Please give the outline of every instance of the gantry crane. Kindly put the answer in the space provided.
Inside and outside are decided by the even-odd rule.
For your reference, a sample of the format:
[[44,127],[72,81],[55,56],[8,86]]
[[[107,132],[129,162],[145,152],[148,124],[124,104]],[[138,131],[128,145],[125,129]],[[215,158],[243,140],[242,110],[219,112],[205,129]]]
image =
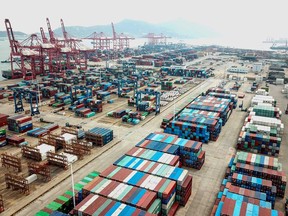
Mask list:
[[133,94],[134,92],[133,96],[136,97],[136,93],[138,88],[138,81],[136,80],[128,80],[118,79],[118,92],[117,90],[118,97],[122,97],[123,95],[122,96],[123,85],[127,83],[128,84],[134,83],[133,84],[133,92],[134,90]]
[[144,90],[146,91],[137,91],[136,96],[136,107],[138,111],[138,108],[139,104],[142,100],[142,94],[147,95],[152,95],[156,96],[155,105],[155,115],[159,114],[160,112],[160,99],[161,93],[157,91],[150,91]]
[[98,50],[110,50],[111,48],[111,43],[113,40],[113,38],[111,37],[107,37],[103,32],[97,33],[98,32],[93,32],[92,34],[82,39],[87,39],[92,40],[93,49]]
[[[11,73],[11,77],[12,79],[21,78],[23,77],[23,74],[21,70],[21,65],[16,61],[18,68],[15,68],[13,61],[15,58],[20,59],[21,57],[20,46],[19,42],[15,39],[11,24],[9,20],[10,19],[5,19],[5,24],[8,38],[10,46],[11,52],[10,50]],[[9,78],[8,76],[7,78]]]
[[135,38],[128,36],[123,33],[119,34],[116,33],[115,28],[113,22],[110,24],[112,25],[113,41],[113,49],[114,51],[123,50],[130,47],[130,40],[136,39]]
[[14,104],[15,108],[15,113],[22,112],[24,111],[23,100],[22,102],[23,98],[28,99],[30,105],[30,109],[31,115],[32,116],[39,114],[40,114],[38,103],[38,95],[37,91],[33,91],[29,89],[18,88],[14,88],[13,91]]
[[[43,57],[41,44],[43,43],[36,34],[32,34],[26,39],[20,43],[15,39],[13,31],[9,19],[5,19],[5,24],[11,50],[10,54],[11,62],[11,73],[10,78],[14,79],[16,78],[20,78],[24,77],[25,80],[34,79],[36,78],[36,75],[44,73]],[[21,62],[16,61],[17,66],[18,64],[19,69],[14,68],[13,59],[15,58],[20,58]]]
[[72,105],[76,102],[74,101],[77,101],[77,90],[84,91],[86,92],[86,98],[92,98],[93,96],[92,87],[82,86],[83,85],[79,86],[73,86],[71,89],[70,95],[71,99],[71,103]]
[[167,38],[171,38],[172,37],[165,36],[165,35],[161,33],[162,34],[158,35],[154,33],[149,33],[145,36],[144,37],[144,38],[148,38],[148,45],[166,45],[167,43]]
[[87,61],[89,53],[91,53],[95,51],[90,49],[89,49],[81,44],[79,43],[83,40],[80,39],[72,38],[68,33],[66,30],[63,20],[61,18],[60,23],[61,21],[62,32],[64,37],[65,45],[66,47],[70,48],[70,51],[66,53],[67,57],[67,63],[68,69],[71,69],[70,59],[72,58],[79,67],[80,70],[86,70],[87,68]]
[[[61,58],[60,54],[61,50],[56,44],[52,44],[50,39],[49,41],[47,37],[46,36],[44,30],[41,26],[40,29],[40,31],[42,39],[43,44],[42,45],[43,54],[45,58],[44,61],[44,71],[48,70],[50,74],[51,73],[57,73],[61,71]],[[50,25],[49,19],[48,21],[49,25]]]

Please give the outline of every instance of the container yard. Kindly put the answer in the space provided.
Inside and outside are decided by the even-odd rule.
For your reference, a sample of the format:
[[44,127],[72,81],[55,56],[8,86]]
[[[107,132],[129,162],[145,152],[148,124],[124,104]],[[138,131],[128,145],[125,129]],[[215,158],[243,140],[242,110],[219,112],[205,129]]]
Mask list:
[[[193,47],[185,44],[163,43],[168,38],[150,33],[146,37],[149,43],[139,48],[129,48],[129,42],[133,37],[117,34],[112,22],[113,38],[92,34],[85,39],[93,42],[93,49],[80,50],[81,41],[73,38],[67,33],[62,19],[61,24],[65,34],[64,39],[56,38],[47,17],[50,41],[44,34],[31,36],[25,40],[28,44],[36,39],[42,42],[26,48],[35,53],[42,49],[35,61],[21,49],[23,44],[17,44],[19,51],[11,50],[11,57],[20,56],[23,64],[2,74],[8,79],[0,81],[0,152],[1,156],[0,179],[0,215],[35,215],[39,216],[60,215],[192,215],[230,216],[235,215],[285,215],[288,193],[286,189],[288,166],[287,128],[288,118],[286,111],[288,100],[282,92],[283,84],[269,85],[253,73],[232,75],[225,70],[242,59],[232,52],[242,52],[234,49],[228,54],[221,49],[205,47]],[[8,33],[13,33],[10,20],[5,20]],[[16,40],[13,34],[8,34],[11,43]],[[46,58],[43,64],[38,63]],[[264,73],[268,72],[266,65]]]

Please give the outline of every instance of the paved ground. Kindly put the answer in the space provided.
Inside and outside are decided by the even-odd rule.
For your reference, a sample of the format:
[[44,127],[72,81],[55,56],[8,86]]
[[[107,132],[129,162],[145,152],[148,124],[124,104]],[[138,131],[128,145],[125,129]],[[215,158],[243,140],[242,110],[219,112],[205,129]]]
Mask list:
[[[79,181],[82,178],[90,172],[96,170],[101,172],[105,169],[126,152],[138,142],[144,138],[150,133],[156,131],[161,131],[160,127],[159,127],[162,120],[165,115],[173,110],[173,104],[171,107],[157,116],[152,119],[148,124],[138,125],[132,128],[117,127],[113,126],[114,133],[118,136],[110,145],[103,147],[108,148],[116,142],[122,141],[104,153],[99,152],[99,154],[95,155],[96,159],[83,168],[78,171],[74,174],[75,182]],[[35,213],[46,205],[59,195],[71,188],[71,182],[70,177],[60,183],[50,191],[43,196],[40,197],[26,208],[21,210],[17,215],[31,215]],[[209,79],[195,88],[191,93],[186,95],[186,97],[181,97],[176,103],[176,107],[180,106],[190,98],[194,98],[202,92],[209,88],[210,86],[214,86],[220,81],[216,79]],[[84,126],[90,128],[91,126],[95,126],[95,122],[91,122]],[[40,191],[36,191],[33,196],[38,197],[37,196]],[[69,176],[69,171],[67,171],[65,175]],[[193,184],[197,183],[196,179]],[[32,195],[28,197],[32,199]],[[74,169],[78,168],[75,165]],[[9,213],[9,210],[4,213]],[[47,187],[49,187],[48,182]]]
[[[211,142],[203,147],[206,152],[206,160],[204,165],[200,171],[188,169],[193,176],[193,188],[192,195],[186,207],[178,210],[177,215],[210,215],[217,194],[226,169],[231,156],[235,151],[235,147],[239,132],[243,124],[246,114],[238,109],[235,109],[224,127],[219,138],[216,142]],[[77,163],[73,169],[75,170],[74,179],[76,183],[78,181],[90,172],[96,170],[101,172],[138,142],[151,132],[158,131],[162,131],[159,127],[163,117],[168,113],[173,111],[173,105],[168,108],[165,107],[161,114],[155,117],[150,117],[149,122],[131,128],[112,126],[116,138],[112,143],[102,148],[91,158],[84,158],[92,161],[81,169]],[[19,202],[19,207],[38,197],[41,192],[48,190],[55,181],[61,182],[51,190],[38,198],[26,208],[21,210],[17,215],[32,215],[42,208],[62,193],[71,188],[71,179],[67,178],[62,181],[62,178],[69,177],[69,170],[61,175],[57,176],[54,182],[48,183],[43,190],[35,192]],[[215,86],[219,83],[220,79],[209,79],[185,96],[178,99],[175,105],[177,108],[207,89],[211,86]],[[280,92],[282,87],[278,86],[271,86],[270,94],[278,101],[278,105],[283,112],[287,106],[288,100]],[[285,129],[281,150],[279,158],[283,165],[283,169],[287,172],[288,158],[284,157],[287,153],[287,129]],[[244,107],[248,106],[253,95],[247,93],[244,99]],[[283,205],[284,199],[276,203],[276,209],[283,211]],[[86,128],[101,125],[96,122],[90,122],[83,126]],[[286,126],[288,122],[288,117],[283,114],[282,121]],[[4,215],[9,215],[17,209],[17,205],[15,209],[7,210]],[[251,84],[247,83],[238,92],[244,91]],[[233,83],[226,84],[229,88]]]

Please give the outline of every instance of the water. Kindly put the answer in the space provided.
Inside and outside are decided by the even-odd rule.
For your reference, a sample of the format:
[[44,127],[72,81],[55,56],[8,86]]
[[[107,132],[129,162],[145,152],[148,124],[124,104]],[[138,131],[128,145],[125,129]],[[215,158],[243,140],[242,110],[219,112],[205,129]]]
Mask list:
[[[223,38],[216,38],[194,39],[186,39],[182,40],[176,39],[169,39],[166,41],[176,43],[181,42],[193,45],[218,45],[235,48],[251,49],[262,50],[271,50],[268,48],[272,45],[268,43],[262,43],[262,39],[251,39],[243,40],[243,38],[239,40],[239,38],[225,38],[221,37]],[[10,51],[9,42],[6,38],[0,38],[0,61],[8,59]],[[144,38],[139,38],[134,40],[130,41],[130,46],[134,48],[144,44],[148,40]],[[10,64],[6,63],[0,63],[0,71],[10,69]],[[0,81],[4,79],[1,75],[0,77]],[[85,45],[89,45],[91,44],[86,42]]]

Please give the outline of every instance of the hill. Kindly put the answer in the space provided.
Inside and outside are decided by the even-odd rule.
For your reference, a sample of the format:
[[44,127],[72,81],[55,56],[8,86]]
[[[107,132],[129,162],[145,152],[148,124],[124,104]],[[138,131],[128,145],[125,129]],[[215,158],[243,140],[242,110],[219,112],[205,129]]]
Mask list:
[[[124,33],[134,37],[142,37],[148,33],[151,32],[158,34],[162,33],[168,36],[178,38],[195,38],[212,37],[218,34],[217,33],[205,26],[189,22],[181,19],[163,23],[157,24],[153,24],[142,21],[134,20],[127,20],[129,19],[114,24],[116,32],[119,33]],[[79,37],[83,38],[95,32],[104,32],[108,36],[112,36],[112,29],[111,24],[107,25],[97,25],[88,27],[80,26],[66,26],[66,31],[71,35],[75,37]],[[61,28],[54,29],[55,35],[61,36],[62,32]]]
[[[24,33],[19,31],[14,31],[14,36],[17,37],[23,37],[28,35]],[[7,32],[5,31],[0,31],[0,37],[7,37]]]

